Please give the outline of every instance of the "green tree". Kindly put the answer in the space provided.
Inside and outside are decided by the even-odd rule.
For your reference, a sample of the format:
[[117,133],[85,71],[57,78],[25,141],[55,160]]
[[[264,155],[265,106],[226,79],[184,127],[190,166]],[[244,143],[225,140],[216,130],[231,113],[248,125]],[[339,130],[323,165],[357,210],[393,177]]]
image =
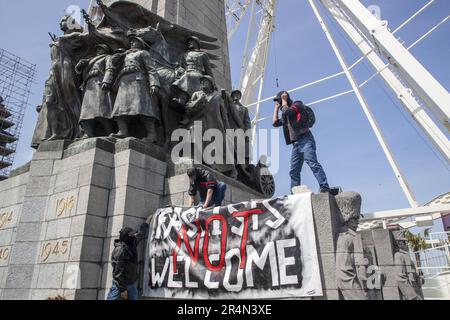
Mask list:
[[407,230],[405,231],[405,235],[408,240],[408,243],[415,255],[416,263],[417,267],[420,268],[421,266],[421,262],[420,255],[419,251],[428,249],[428,246],[425,239],[429,237],[430,229],[426,229],[423,231],[423,235],[420,233],[416,235],[411,232],[412,231]]

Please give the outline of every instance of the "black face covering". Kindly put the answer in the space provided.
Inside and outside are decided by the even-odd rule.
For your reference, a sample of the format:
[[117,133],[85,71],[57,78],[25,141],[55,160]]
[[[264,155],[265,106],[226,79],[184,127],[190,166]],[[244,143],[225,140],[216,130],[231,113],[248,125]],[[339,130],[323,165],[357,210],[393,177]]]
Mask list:
[[136,231],[130,228],[126,227],[120,231],[120,235],[119,240],[129,245],[133,245],[136,243],[136,239],[133,235],[137,232]]

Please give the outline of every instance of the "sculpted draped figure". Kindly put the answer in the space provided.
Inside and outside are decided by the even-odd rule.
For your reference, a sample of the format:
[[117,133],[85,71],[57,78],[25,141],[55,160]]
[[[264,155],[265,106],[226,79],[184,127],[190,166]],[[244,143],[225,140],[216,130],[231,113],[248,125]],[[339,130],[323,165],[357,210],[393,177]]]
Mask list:
[[137,117],[144,124],[146,131],[145,141],[152,143],[157,142],[156,127],[161,120],[158,95],[160,86],[159,77],[156,71],[156,67],[151,55],[146,49],[148,45],[140,38],[131,33],[129,34],[131,49],[122,54],[123,60],[123,66],[116,79],[117,95],[112,114],[113,119],[116,121],[119,129],[118,133],[112,135],[117,138],[125,138],[130,136],[129,124],[132,119]]
[[[230,128],[222,96],[216,89],[214,79],[209,76],[202,76],[200,79],[201,90],[194,93],[187,105],[186,109],[187,116],[185,122],[189,129],[201,122],[203,133],[210,129],[216,129],[223,133]],[[228,148],[232,145],[226,142],[228,138],[227,134],[223,134],[222,148],[221,152],[217,150],[214,159],[218,160],[208,164],[218,171],[235,178],[237,177],[236,167],[233,164],[233,150]],[[226,158],[231,156],[231,160]],[[204,145],[200,146],[204,149]]]
[[45,85],[44,95],[42,105],[37,108],[39,113],[38,123],[33,137],[32,146],[37,147],[42,141],[49,140],[75,140],[80,134],[78,123],[80,115],[81,105],[81,93],[79,87],[80,83],[75,71],[75,65],[80,56],[85,55],[87,50],[88,35],[83,33],[83,30],[72,17],[65,16],[61,19],[60,26],[61,30],[64,34],[59,37],[51,35],[53,41],[50,46],[51,50],[51,66],[49,76]]
[[236,90],[231,93],[231,96],[226,96],[229,102],[228,115],[231,128],[236,130],[241,129],[245,131],[250,130],[252,127],[248,108],[242,105],[241,101],[242,97],[242,93],[238,90]]
[[[241,94],[234,92],[229,99],[227,93],[223,93],[215,87],[213,70],[216,66],[213,62],[223,58],[210,52],[219,49],[216,38],[176,25],[135,3],[127,1],[116,1],[107,6],[100,0],[96,0],[104,18],[96,25],[86,12],[82,11],[86,24],[86,32],[72,17],[64,16],[60,25],[63,34],[59,37],[52,35],[50,76],[46,80],[42,105],[37,108],[39,115],[32,146],[37,149],[41,143],[48,140],[65,140],[72,141],[106,136],[112,141],[133,137],[146,143],[162,146],[169,152],[174,145],[171,140],[172,132],[197,120],[202,122],[204,130],[215,129],[224,135],[224,149],[219,156],[225,163],[209,165],[234,178],[238,177],[233,160],[237,150],[227,150],[227,129],[249,129],[251,125],[247,109],[239,103]],[[264,177],[259,172],[261,167],[250,166],[250,148],[247,143],[242,177],[259,190]],[[206,150],[209,146],[204,144],[200,147]]]
[[[87,24],[87,32],[83,30],[73,17],[64,16],[60,24],[63,35],[59,37],[52,35],[51,56],[52,63],[49,77],[46,82],[42,104],[38,107],[39,117],[34,136],[32,146],[36,148],[45,140],[72,140],[88,138],[112,135],[117,138],[136,137],[150,143],[157,143],[169,147],[170,133],[178,127],[178,121],[170,121],[182,117],[179,112],[184,112],[185,105],[192,94],[200,89],[200,76],[204,74],[212,75],[210,60],[220,57],[199,50],[204,47],[208,50],[218,50],[219,46],[213,44],[217,39],[173,24],[135,3],[124,1],[119,1],[107,6],[100,0],[96,0],[104,15],[99,25],[94,25],[87,13],[82,12]],[[180,110],[170,110],[170,102],[173,97],[171,87],[174,85],[190,95],[184,98],[184,104]],[[179,60],[185,61],[180,69]],[[186,42],[190,49],[186,55]]]
[[[251,147],[250,138],[251,140],[250,132],[252,125],[248,108],[241,104],[242,94],[240,90],[235,90],[229,95],[225,92],[222,93],[225,101],[228,120],[231,129],[236,130],[242,130],[242,133],[248,134],[243,136],[244,140],[242,146],[237,142],[241,141],[235,141],[235,156],[237,163],[244,174],[249,175],[251,171],[247,169],[251,161]],[[240,150],[241,147],[245,150]]]
[[80,118],[80,123],[84,132],[83,138],[95,137],[96,125],[101,125],[103,130],[103,135],[108,137],[113,131],[113,126],[111,121],[111,117],[113,104],[113,99],[111,91],[111,87],[113,80],[113,71],[111,49],[108,45],[102,44],[97,45],[97,56],[91,59],[82,59],[77,65],[75,69],[77,73],[82,75],[83,80],[82,89],[84,94]]
[[202,51],[200,40],[196,37],[193,36],[188,38],[186,45],[188,50],[181,62],[181,68],[177,71],[181,76],[172,86],[173,93],[174,95],[173,102],[179,105],[184,106],[192,95],[194,93],[200,91],[200,81],[203,75],[213,77],[212,66],[208,54]]

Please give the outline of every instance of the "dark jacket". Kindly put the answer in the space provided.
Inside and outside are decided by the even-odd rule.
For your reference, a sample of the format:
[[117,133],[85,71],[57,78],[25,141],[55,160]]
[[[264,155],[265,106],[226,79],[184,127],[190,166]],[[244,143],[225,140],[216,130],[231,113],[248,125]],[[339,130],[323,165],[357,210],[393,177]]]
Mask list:
[[286,108],[282,109],[282,118],[273,124],[274,127],[283,127],[283,130],[287,146],[297,142],[311,130],[301,121],[302,114],[301,113],[301,108],[296,107],[296,105],[292,103]]
[[216,190],[218,182],[212,175],[209,171],[204,169],[196,168],[196,174],[195,178],[191,182],[189,190],[189,195],[192,196],[196,196],[198,191],[200,194],[200,196],[205,197],[207,193],[207,191],[211,189]]
[[113,280],[117,282],[120,292],[123,292],[127,290],[127,286],[136,283],[139,277],[138,272],[138,257],[136,245],[131,245],[127,243],[116,240],[114,244],[115,246],[112,255],[113,276]]

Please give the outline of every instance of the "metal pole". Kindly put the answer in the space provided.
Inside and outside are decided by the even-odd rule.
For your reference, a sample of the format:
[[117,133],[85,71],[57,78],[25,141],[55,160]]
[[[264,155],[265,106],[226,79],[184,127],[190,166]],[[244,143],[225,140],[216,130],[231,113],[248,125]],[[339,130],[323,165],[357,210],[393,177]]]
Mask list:
[[396,38],[389,30],[387,21],[380,21],[358,0],[335,0],[339,6],[350,18],[363,33],[374,42],[374,46],[379,48],[379,49],[396,69],[401,76],[416,93],[429,109],[450,132],[450,94],[431,74]]
[[403,28],[419,15],[421,13],[432,4],[435,0],[432,0],[427,3],[427,4],[417,11],[414,15],[409,18],[393,31],[392,34],[395,34]]
[[[268,12],[262,12],[262,27],[261,32],[264,32],[265,29],[267,32],[262,40],[265,44],[264,46],[262,63],[261,63],[259,91],[257,101],[261,101],[265,82],[265,78],[266,70],[270,48],[271,35],[273,31],[274,27],[275,12],[277,1],[275,0],[267,0],[262,10],[268,10]],[[261,103],[258,103],[256,107],[255,116],[253,124],[252,140],[252,144],[253,150],[255,147],[256,137],[258,125],[258,121],[260,116]],[[267,31],[264,26],[266,23]]]
[[[243,5],[242,5],[239,0],[237,6],[240,6],[241,11],[239,17],[237,15],[236,17],[234,12],[228,12],[231,16],[230,20],[234,18],[237,19],[236,23],[231,30],[228,31],[228,40],[230,43],[232,39],[235,34],[239,28],[245,15],[247,12],[253,0],[247,0],[247,2]],[[227,9],[231,10],[231,7]]]
[[[252,142],[252,147],[254,150],[256,141],[257,129],[259,124],[258,121],[260,114],[260,109],[261,105],[259,102],[256,107],[255,118],[253,122]],[[261,100],[265,81],[265,66],[262,72],[262,76],[260,82],[259,90],[258,95],[258,101]],[[264,64],[264,66],[266,65],[267,59],[264,60],[266,60]]]
[[433,249],[434,249],[433,234],[434,233],[430,233],[429,235],[430,241],[431,244]]
[[450,266],[450,256],[449,245],[444,245],[444,247],[446,255],[448,266]]
[[247,66],[248,58],[250,41],[252,33],[252,29],[254,22],[255,16],[255,12],[256,0],[252,0],[252,7],[250,15],[250,20],[247,33],[246,41],[244,49],[244,53],[243,62],[241,67],[241,71],[239,88],[243,89],[242,88],[243,84],[243,80],[245,76],[246,64]]
[[[383,211],[367,213],[364,214],[364,218],[360,220],[364,222],[385,219],[397,219],[425,215],[432,215],[444,213],[450,213],[450,204],[439,204],[441,205],[423,206],[425,207],[410,208],[394,210]],[[437,217],[434,219],[438,219]]]
[[411,89],[406,87],[398,78],[391,69],[387,68],[385,64],[378,54],[373,49],[369,43],[362,37],[360,33],[336,5],[334,1],[330,0],[321,0],[321,2],[335,20],[368,60],[387,85],[394,93],[398,98],[407,112],[412,116],[437,149],[449,163],[450,161],[450,142],[444,134],[426,112],[414,96]]
[[357,83],[348,67],[345,59],[337,45],[337,44],[327,25],[313,0],[308,0],[316,16],[340,63],[353,89],[358,100],[361,105],[378,140],[390,164],[411,207],[418,207],[418,204],[407,182],[404,178],[383,135],[373,114]]
[[437,29],[442,25],[446,23],[449,20],[450,16],[448,16],[442,20],[426,33],[417,40],[406,49],[410,50],[416,46],[419,43],[428,37]]

